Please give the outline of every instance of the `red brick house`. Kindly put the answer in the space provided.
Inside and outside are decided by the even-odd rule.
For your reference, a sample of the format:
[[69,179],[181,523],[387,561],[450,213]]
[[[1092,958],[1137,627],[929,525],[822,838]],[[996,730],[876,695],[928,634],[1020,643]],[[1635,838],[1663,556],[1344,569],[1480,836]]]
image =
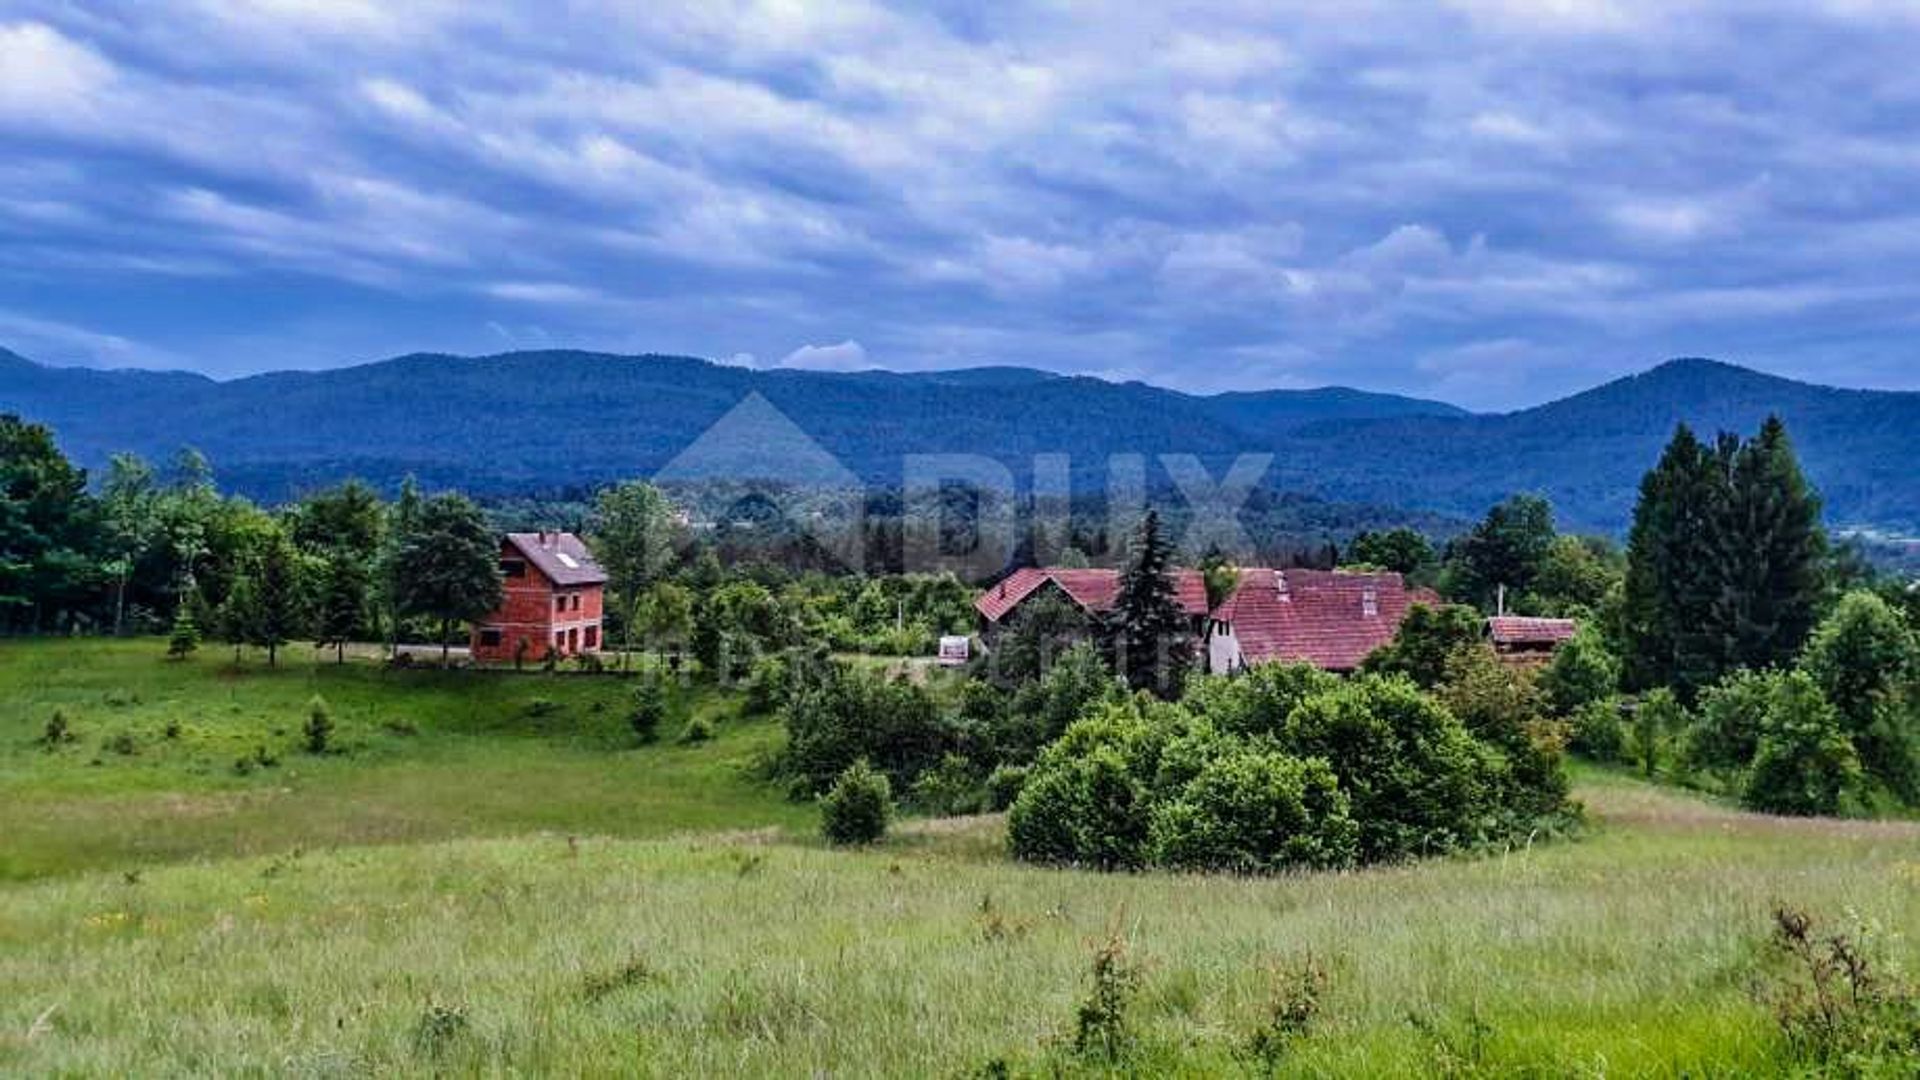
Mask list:
[[[1052,592],[1060,594],[1090,615],[1100,615],[1112,609],[1118,593],[1120,573],[1113,569],[1084,568],[1030,567],[1016,570],[977,597],[974,605],[979,618],[982,637],[989,639],[1020,606],[1035,597]],[[1172,572],[1176,602],[1191,620],[1196,634],[1203,628],[1208,611],[1204,578],[1197,570],[1176,568]]]
[[500,608],[474,624],[471,640],[472,657],[477,661],[543,660],[549,652],[564,656],[598,652],[602,644],[602,620],[606,575],[578,536],[564,532],[510,533],[502,540],[500,562],[506,596]]
[[1227,674],[1263,662],[1303,662],[1334,672],[1352,672],[1368,654],[1390,641],[1414,604],[1439,605],[1439,597],[1426,589],[1409,589],[1398,573],[1352,573],[1298,569],[1248,569],[1241,569],[1234,592],[1210,615],[1207,637],[1208,671]]

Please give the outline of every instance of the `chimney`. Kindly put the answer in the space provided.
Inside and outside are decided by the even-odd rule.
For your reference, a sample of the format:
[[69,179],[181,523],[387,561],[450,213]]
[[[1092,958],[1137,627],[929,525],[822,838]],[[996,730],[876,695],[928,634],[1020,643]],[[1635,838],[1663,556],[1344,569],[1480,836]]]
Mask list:
[[1277,596],[1280,603],[1291,603],[1290,587],[1284,570],[1275,570],[1275,577]]
[[1362,617],[1371,618],[1379,617],[1378,588],[1370,585],[1364,588],[1362,595]]

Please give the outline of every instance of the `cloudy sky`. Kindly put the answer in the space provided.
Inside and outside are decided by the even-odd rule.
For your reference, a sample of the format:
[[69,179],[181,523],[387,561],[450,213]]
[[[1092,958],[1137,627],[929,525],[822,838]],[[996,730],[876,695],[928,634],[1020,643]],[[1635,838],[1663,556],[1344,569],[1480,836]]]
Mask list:
[[225,377],[270,368],[336,366],[417,350],[477,353],[552,346],[685,353],[762,366],[917,369],[1007,362],[1206,390],[1336,383],[1433,395],[1482,409],[1530,404],[1675,355],[1707,355],[1837,384],[1920,389],[1920,3],[1897,0],[1455,0],[1449,3],[1193,3],[1160,17],[1137,3],[892,4],[795,0],[534,0],[494,5],[447,0],[0,0],[0,344],[53,363],[190,368]]

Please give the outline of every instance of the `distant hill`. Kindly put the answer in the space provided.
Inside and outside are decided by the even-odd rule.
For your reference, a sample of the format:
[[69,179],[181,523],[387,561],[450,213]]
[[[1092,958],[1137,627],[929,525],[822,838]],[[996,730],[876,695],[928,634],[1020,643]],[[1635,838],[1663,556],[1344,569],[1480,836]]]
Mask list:
[[[1196,453],[1216,476],[1241,451],[1273,452],[1269,487],[1335,499],[1470,517],[1514,490],[1546,493],[1571,526],[1618,531],[1630,513],[1637,481],[1680,419],[1704,431],[1753,429],[1770,410],[1784,415],[1836,523],[1913,531],[1920,523],[1920,394],[1840,390],[1798,383],[1707,360],[1680,360],[1539,408],[1502,415],[1474,415],[1442,403],[1343,389],[1191,395],[1157,387],[1001,366],[931,373],[756,371],[684,357],[534,351],[475,358],[422,354],[323,372],[282,372],[222,382],[192,374],[45,368],[0,349],[0,407],[52,424],[70,453],[93,467],[120,449],[162,459],[187,442],[209,454],[225,483],[269,500],[350,474],[388,485],[411,471],[424,481],[490,492],[549,490],[655,473],[751,394],[758,393],[866,483],[898,485],[905,454],[976,454],[993,458],[1024,477],[1037,454],[1068,454],[1079,485],[1104,485],[1109,454]],[[727,457],[748,453],[760,435],[745,427]]]

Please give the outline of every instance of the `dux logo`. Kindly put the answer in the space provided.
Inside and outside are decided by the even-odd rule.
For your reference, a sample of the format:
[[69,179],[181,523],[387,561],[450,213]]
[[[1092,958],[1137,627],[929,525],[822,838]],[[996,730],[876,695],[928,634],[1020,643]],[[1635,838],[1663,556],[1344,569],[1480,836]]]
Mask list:
[[750,393],[655,474],[655,482],[686,483],[723,479],[740,485],[741,494],[735,505],[752,500],[770,505],[849,570],[863,570],[865,494],[861,479],[758,392]]

